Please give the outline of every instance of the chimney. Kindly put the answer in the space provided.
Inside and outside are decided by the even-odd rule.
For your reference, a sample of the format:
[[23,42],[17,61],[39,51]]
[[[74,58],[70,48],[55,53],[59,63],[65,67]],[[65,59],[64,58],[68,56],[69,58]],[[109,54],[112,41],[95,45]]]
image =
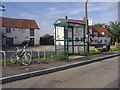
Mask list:
[[106,28],[106,25],[104,24],[103,23],[102,28]]
[[85,17],[83,19],[85,22],[87,18]]
[[67,15],[66,17],[65,15],[65,19],[68,19]]

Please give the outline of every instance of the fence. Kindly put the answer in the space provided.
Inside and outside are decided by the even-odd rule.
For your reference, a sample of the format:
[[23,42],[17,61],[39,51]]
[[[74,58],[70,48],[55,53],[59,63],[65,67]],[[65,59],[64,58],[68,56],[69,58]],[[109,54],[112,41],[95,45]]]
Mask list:
[[3,61],[4,59],[4,67],[8,66],[6,64],[6,55],[5,51],[0,51],[2,54],[3,52],[4,57]]
[[[45,49],[46,50],[41,51],[38,49],[33,48],[30,52],[31,56],[31,57],[32,61],[34,59],[32,57],[35,56],[36,56],[36,55],[34,55],[37,51],[37,56],[38,64],[40,61],[40,56],[42,56],[44,60],[45,58],[46,60],[47,55],[50,55],[52,59],[52,54],[56,54],[55,53],[54,51]],[[2,60],[4,60],[3,64],[5,68],[7,65],[7,61],[6,63],[7,58],[11,58],[8,56],[10,56],[9,54],[6,58],[6,52],[4,51],[0,51],[1,54],[2,52]],[[33,53],[34,51],[35,53]]]
[[33,51],[37,51],[38,53],[37,52],[38,58],[38,62],[39,64],[40,54],[40,53],[38,49],[32,49],[31,52],[31,60],[33,56]]

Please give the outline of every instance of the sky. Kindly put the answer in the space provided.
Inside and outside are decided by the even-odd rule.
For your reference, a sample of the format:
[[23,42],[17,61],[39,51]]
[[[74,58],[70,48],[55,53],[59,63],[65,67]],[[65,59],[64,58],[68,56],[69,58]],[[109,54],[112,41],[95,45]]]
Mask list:
[[[50,34],[53,35],[53,28],[54,28],[53,24],[57,19],[64,18],[66,16],[68,16],[68,19],[72,19],[81,20],[84,18],[84,2],[5,2],[1,3],[5,6],[6,11],[3,11],[2,14],[3,17],[15,18],[22,19],[30,19],[35,20],[40,28],[40,35],[42,36],[46,34]],[[89,19],[92,19],[93,23],[93,24],[102,23],[109,24],[110,21],[116,21],[118,18],[118,3],[116,2],[89,2],[88,5],[88,15]]]

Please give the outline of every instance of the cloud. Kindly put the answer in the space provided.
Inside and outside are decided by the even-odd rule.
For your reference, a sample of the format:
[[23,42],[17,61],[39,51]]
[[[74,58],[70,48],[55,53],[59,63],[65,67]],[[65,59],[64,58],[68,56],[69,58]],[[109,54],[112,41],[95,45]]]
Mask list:
[[[16,2],[84,2],[84,0],[16,0]],[[120,0],[89,0],[89,2],[118,2]],[[3,0],[3,2],[15,2],[15,0]]]
[[63,14],[65,12],[61,10],[57,10],[55,11],[51,11],[47,13],[47,15],[52,16],[52,15],[56,15]]
[[[49,8],[49,13],[48,11],[47,15],[51,16],[65,14],[69,15],[73,15],[77,14],[84,13],[84,5],[80,3],[79,2],[79,6],[77,3],[77,6],[72,8],[68,8],[56,10],[56,8],[55,7],[51,8]],[[100,3],[102,2],[98,3],[95,3],[91,2],[93,3],[88,3],[88,12],[93,12],[104,11],[109,10],[113,8],[113,5],[116,5],[113,3]]]
[[49,12],[50,11],[56,10],[56,7],[51,7],[53,8],[48,8]]
[[110,3],[106,2],[106,3],[101,2],[103,3],[100,2],[98,3],[88,3],[88,11],[91,12],[99,11],[108,10],[112,9],[115,4],[116,6],[116,3]]
[[[75,19],[73,18],[79,19],[84,17],[84,3],[75,3],[79,5],[74,6],[76,5],[72,6],[74,7],[69,7],[65,6],[67,7],[63,9],[64,8],[58,7],[53,7],[47,8],[47,11],[43,14],[37,14],[25,13],[21,13],[19,16],[27,18],[29,17],[30,18],[36,19],[36,22],[38,19],[41,30],[41,35],[43,35],[47,33],[49,34],[53,34],[53,24],[55,21],[56,20],[60,18],[62,18],[67,15],[68,15],[68,19],[69,18]],[[88,3],[88,12],[89,12],[88,14],[90,19],[93,19],[93,24],[100,23],[107,23],[107,24],[111,21],[115,21],[117,18],[117,10],[115,10],[117,7],[117,3],[103,3],[99,2],[101,3],[96,2],[98,3],[94,2],[95,3],[91,2],[93,3]]]
[[99,23],[104,23],[109,24],[110,21],[116,21],[118,17],[117,14],[118,16],[117,11],[118,10],[112,12],[110,11],[104,12],[98,15],[92,17],[94,24]]
[[38,23],[40,24],[41,32],[41,36],[46,35],[44,34],[49,34],[53,35],[54,31],[53,33],[53,22],[51,21],[45,21]]
[[109,2],[103,3],[104,2],[100,3],[102,2],[98,3],[89,3],[88,6],[88,13],[89,19],[92,19],[93,20],[93,24],[100,23],[104,23],[109,24],[110,21],[116,21],[118,17],[117,14],[118,16],[117,3],[111,2],[113,3],[107,3]]
[[21,17],[25,17],[29,18],[27,17],[32,18],[37,18],[42,16],[33,14],[25,13],[20,13],[19,16]]
[[52,11],[54,10],[49,11],[46,15],[52,16],[59,15],[67,14],[68,15],[72,15],[77,14],[83,12],[83,9],[81,8],[69,8],[71,9],[67,8],[66,9],[62,10],[64,9],[60,10],[56,10]]

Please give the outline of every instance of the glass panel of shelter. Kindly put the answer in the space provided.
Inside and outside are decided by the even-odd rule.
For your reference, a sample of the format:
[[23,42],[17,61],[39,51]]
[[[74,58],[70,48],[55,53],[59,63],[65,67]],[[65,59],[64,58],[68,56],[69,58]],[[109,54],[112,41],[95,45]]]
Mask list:
[[84,50],[84,46],[83,48],[84,42],[82,40],[84,37],[83,33],[84,35],[84,28],[82,27],[78,28],[74,28],[74,53],[79,54],[83,52]]
[[[63,26],[58,25],[57,24],[56,30],[56,40],[57,38],[56,43],[57,47],[56,51],[57,49],[57,53],[64,52],[65,55],[72,54],[70,53],[75,54],[76,53],[77,54],[81,54],[81,53],[85,54],[85,42],[84,44],[85,37],[84,39],[85,35],[85,31],[84,33],[85,26],[83,25],[77,24],[76,26],[74,23],[70,24],[72,23],[68,24],[67,24]],[[64,38],[61,39],[57,37],[60,35],[57,35],[58,33],[57,32],[60,32],[57,30],[63,30],[65,30],[61,32],[65,35],[61,36]],[[63,28],[65,29],[58,29],[57,27],[59,27],[59,26]],[[79,27],[74,27],[77,26]]]
[[[84,40],[83,42],[84,36],[84,27],[76,27],[78,28],[69,27],[68,30],[68,53],[71,54],[77,54],[84,53],[84,45],[83,47],[84,44]],[[67,45],[66,44],[66,46],[67,46]]]

